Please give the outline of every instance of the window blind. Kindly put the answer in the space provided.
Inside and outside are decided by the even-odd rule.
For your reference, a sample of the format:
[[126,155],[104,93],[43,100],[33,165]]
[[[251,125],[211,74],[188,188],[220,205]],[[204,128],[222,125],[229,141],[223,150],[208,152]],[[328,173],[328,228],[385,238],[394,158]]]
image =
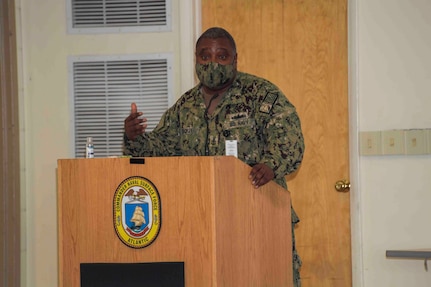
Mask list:
[[117,156],[122,154],[124,123],[125,118],[130,114],[130,106],[132,102],[136,103],[139,111],[143,112],[148,121],[147,131],[151,131],[156,126],[162,115],[172,102],[172,80],[171,54],[152,55],[138,56],[126,59],[103,59],[103,57],[77,58],[70,58],[71,74],[71,91],[73,103],[73,127],[74,157],[85,157],[85,146],[87,137],[93,137],[95,148],[95,157]]

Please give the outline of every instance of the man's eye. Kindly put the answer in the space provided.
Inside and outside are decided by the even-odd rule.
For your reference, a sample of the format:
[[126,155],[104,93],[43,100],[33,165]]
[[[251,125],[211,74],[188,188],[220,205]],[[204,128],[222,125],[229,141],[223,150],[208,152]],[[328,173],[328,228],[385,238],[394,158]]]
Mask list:
[[219,58],[219,59],[224,60],[228,59],[226,58],[228,57],[224,55],[220,55]]

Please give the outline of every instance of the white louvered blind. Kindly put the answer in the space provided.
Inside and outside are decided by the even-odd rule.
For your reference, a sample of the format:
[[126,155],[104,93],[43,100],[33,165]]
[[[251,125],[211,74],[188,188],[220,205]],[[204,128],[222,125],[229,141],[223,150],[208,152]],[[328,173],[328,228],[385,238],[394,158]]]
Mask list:
[[151,131],[158,123],[162,115],[173,101],[172,90],[172,54],[158,54],[156,55],[146,55],[110,58],[109,57],[69,58],[69,64],[70,68],[73,124],[74,157],[84,157],[85,151],[86,138],[92,136],[95,147],[95,157],[118,156],[122,154],[124,125],[124,119],[130,114],[130,106],[132,102],[136,103],[139,111],[143,112],[148,121],[147,131]]
[[78,0],[67,0],[68,30],[71,33],[93,33],[126,32],[158,32],[171,30],[171,0]]

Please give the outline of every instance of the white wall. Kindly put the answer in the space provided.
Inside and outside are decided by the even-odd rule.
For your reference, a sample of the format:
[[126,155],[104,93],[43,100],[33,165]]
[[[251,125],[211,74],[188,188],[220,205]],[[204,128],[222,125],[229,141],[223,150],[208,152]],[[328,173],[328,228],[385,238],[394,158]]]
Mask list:
[[[145,34],[105,35],[66,35],[65,2],[57,0],[17,0],[17,19],[20,74],[20,111],[23,201],[23,286],[34,287],[57,287],[56,159],[70,157],[70,145],[67,55],[113,54],[153,52],[159,49],[175,52],[175,92],[177,96],[193,84],[192,57],[194,38],[199,29],[192,19],[194,15],[192,11],[198,0],[173,1],[173,32],[157,34],[150,42]],[[429,86],[431,78],[431,36],[431,0],[349,0],[356,5],[352,9],[355,17],[354,42],[354,93],[358,106],[351,112],[357,114],[359,123],[351,129],[361,131],[418,128],[431,128],[431,90]],[[357,206],[352,207],[357,223],[354,241],[362,245],[357,248],[362,253],[355,256],[355,285],[368,287],[429,286],[431,281],[431,272],[424,272],[423,261],[385,259],[386,249],[400,249],[431,248],[431,231],[428,227],[431,216],[431,156],[360,156],[356,162],[359,180],[355,196]]]
[[[431,55],[431,0],[357,0],[357,27],[356,31],[357,63],[358,114],[360,131],[375,131],[396,129],[431,128]],[[363,286],[374,287],[431,286],[431,272],[425,272],[423,260],[409,260],[389,259],[385,257],[386,250],[431,248],[431,230],[430,226],[431,212],[431,155],[414,156],[360,156],[359,163],[360,209],[362,220],[362,231]]]
[[31,0],[16,0],[18,38],[20,102],[21,107],[20,114],[22,166],[22,204],[23,232],[22,251],[23,273],[22,277],[23,286],[34,287],[58,287],[57,248],[56,170],[57,159],[71,158],[70,115],[68,88],[67,56],[105,54],[111,55],[168,52],[174,53],[174,93],[177,97],[194,84],[193,66],[193,58],[196,29],[193,9],[196,4],[193,0],[182,0],[180,6],[178,1],[172,1],[172,15],[173,31],[151,34],[145,33],[82,35],[68,35],[66,25],[66,2],[58,0],[35,1]]

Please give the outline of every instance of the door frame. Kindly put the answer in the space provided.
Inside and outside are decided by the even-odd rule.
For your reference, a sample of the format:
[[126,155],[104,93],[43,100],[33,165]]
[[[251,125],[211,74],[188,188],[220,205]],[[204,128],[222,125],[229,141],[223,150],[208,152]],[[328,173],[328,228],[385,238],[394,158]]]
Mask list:
[[359,75],[358,70],[359,56],[358,39],[359,35],[358,24],[358,12],[359,14],[358,0],[347,0],[348,8],[347,22],[348,28],[348,84],[349,118],[349,149],[350,171],[350,183],[351,181],[350,196],[351,237],[352,257],[352,286],[359,287],[364,287],[364,281],[363,277],[364,273],[363,264],[362,233],[362,205],[360,192],[359,151],[359,132],[358,111],[359,107],[358,103],[359,91]]
[[15,15],[15,0],[0,0],[0,83],[0,90],[1,112],[0,123],[2,130],[0,145],[0,159],[2,163],[0,178],[2,187],[0,190],[0,217],[3,221],[0,225],[0,273],[4,274],[0,280],[0,286],[20,286],[21,270],[21,250],[20,246],[21,240],[20,231],[21,221],[20,194],[21,196],[20,183],[20,159],[18,90],[17,55]]

